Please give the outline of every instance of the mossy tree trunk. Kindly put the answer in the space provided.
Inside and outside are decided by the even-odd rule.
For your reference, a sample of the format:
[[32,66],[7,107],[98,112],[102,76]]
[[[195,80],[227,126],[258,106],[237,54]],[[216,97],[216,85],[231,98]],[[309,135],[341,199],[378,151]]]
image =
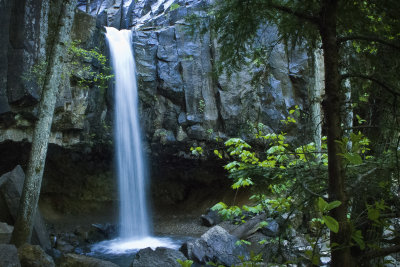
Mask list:
[[39,112],[33,135],[32,146],[28,166],[27,173],[24,184],[17,218],[12,235],[11,242],[18,247],[25,243],[29,243],[31,238],[33,225],[34,216],[37,208],[48,145],[56,100],[62,78],[64,66],[64,60],[70,38],[70,32],[72,27],[77,0],[64,0],[62,9],[59,15],[57,28],[51,50],[48,59],[47,69],[45,74],[45,80],[39,105]]
[[[314,79],[313,86],[310,91],[311,105],[311,123],[313,138],[317,152],[321,152],[322,148],[322,118],[323,116],[321,110],[322,95],[324,94],[324,65],[323,52],[320,48],[316,48],[313,54],[314,74]],[[320,154],[317,155],[320,157]]]

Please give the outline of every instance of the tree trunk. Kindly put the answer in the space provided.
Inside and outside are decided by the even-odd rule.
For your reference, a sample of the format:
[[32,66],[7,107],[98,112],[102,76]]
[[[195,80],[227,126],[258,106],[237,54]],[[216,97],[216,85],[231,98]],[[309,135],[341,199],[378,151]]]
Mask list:
[[326,120],[327,132],[328,160],[328,192],[330,201],[339,200],[342,204],[330,212],[331,216],[339,222],[339,229],[338,233],[331,232],[331,244],[335,243],[340,245],[331,249],[331,266],[335,267],[339,267],[353,266],[352,261],[349,243],[349,227],[347,221],[347,198],[345,192],[345,173],[342,159],[339,153],[341,153],[339,144],[335,141],[342,139],[342,134],[340,113],[341,109],[341,100],[338,50],[336,26],[337,24],[337,12],[338,0],[324,0],[322,4],[320,22],[320,33],[322,40],[324,54],[325,74],[325,98],[323,104],[324,112]]
[[352,134],[353,120],[353,114],[352,99],[351,84],[349,79],[344,80],[345,94],[345,99],[344,112],[345,116],[344,121],[345,135],[349,137],[351,132]]
[[55,39],[48,58],[48,62],[42,94],[39,106],[38,120],[35,126],[30,157],[19,208],[17,218],[12,235],[11,242],[18,247],[25,243],[29,243],[31,238],[34,216],[37,208],[45,162],[52,121],[57,95],[59,88],[63,70],[63,59],[66,53],[66,47],[69,41],[74,15],[77,0],[65,0],[58,20],[58,28]]
[[[313,138],[316,147],[316,151],[321,152],[322,148],[321,140],[322,138],[322,123],[321,104],[322,100],[321,97],[324,91],[324,71],[323,52],[320,48],[316,48],[313,54],[314,76],[313,88],[312,88],[310,93],[311,101],[311,119]],[[320,154],[317,155],[320,157]]]
[[86,7],[86,13],[90,14],[91,8],[90,9],[91,5],[91,0],[87,0]]

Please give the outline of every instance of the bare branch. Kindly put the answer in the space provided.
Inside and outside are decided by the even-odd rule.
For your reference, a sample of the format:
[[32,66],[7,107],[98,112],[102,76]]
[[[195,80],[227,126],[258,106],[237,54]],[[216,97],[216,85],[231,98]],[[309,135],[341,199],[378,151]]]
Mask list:
[[341,76],[342,79],[355,78],[359,78],[369,80],[377,84],[387,91],[391,93],[396,96],[400,96],[400,92],[397,91],[392,88],[386,84],[382,81],[379,80],[374,77],[369,75],[357,74],[345,74]]
[[372,42],[376,42],[390,47],[395,49],[400,50],[400,46],[396,44],[392,43],[378,37],[374,36],[369,36],[353,35],[349,35],[351,36],[346,36],[338,38],[337,40],[338,44],[349,41],[354,40],[365,41]]

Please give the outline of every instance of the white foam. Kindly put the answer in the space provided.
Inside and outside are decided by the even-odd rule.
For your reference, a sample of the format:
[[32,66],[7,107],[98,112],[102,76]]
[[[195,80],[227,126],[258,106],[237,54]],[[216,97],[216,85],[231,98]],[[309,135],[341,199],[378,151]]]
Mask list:
[[149,247],[154,250],[158,247],[165,247],[173,249],[178,249],[180,246],[180,242],[174,241],[173,239],[166,237],[146,237],[139,239],[123,239],[119,238],[112,240],[108,240],[100,242],[95,244],[91,247],[91,251],[96,253],[109,254],[127,254]]

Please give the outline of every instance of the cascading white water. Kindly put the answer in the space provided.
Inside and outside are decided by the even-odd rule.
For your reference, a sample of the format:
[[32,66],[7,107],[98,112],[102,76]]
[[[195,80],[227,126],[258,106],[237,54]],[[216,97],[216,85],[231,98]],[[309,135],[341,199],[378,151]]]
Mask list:
[[138,110],[138,94],[136,76],[136,70],[134,56],[132,49],[132,33],[128,30],[124,30],[118,31],[117,29],[106,27],[106,36],[110,50],[112,65],[115,76],[115,136],[114,140],[116,152],[116,156],[117,174],[119,183],[120,205],[120,237],[124,239],[141,239],[150,236],[150,222],[148,216],[148,211],[146,197],[146,188],[147,176],[146,165],[142,149],[142,144]]
[[109,255],[113,255],[130,254],[140,249],[149,247],[153,248],[160,247],[167,247],[175,249],[179,248],[181,242],[167,237],[155,237],[151,236],[152,223],[148,216],[148,209],[146,199],[146,184],[147,178],[146,165],[142,149],[141,141],[141,135],[138,110],[138,97],[136,77],[136,68],[131,44],[132,40],[131,31],[125,30],[118,31],[117,29],[106,27],[106,37],[110,50],[112,65],[115,76],[115,141],[117,174],[119,183],[120,199],[120,237],[116,239],[103,241],[95,244],[91,247],[91,255]]

